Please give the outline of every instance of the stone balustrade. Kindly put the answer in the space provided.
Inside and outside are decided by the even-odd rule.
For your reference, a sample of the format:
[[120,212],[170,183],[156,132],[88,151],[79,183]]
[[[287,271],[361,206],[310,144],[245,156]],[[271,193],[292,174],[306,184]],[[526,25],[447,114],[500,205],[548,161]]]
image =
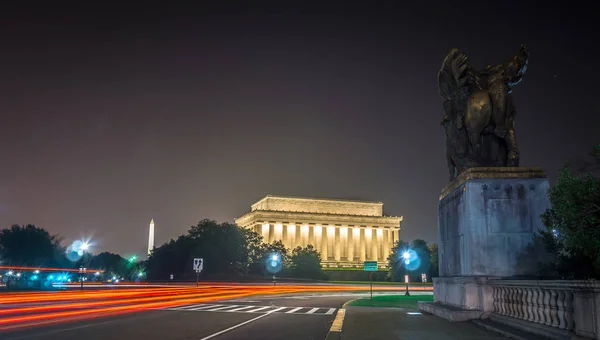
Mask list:
[[534,280],[489,280],[492,289],[493,307],[492,320],[554,339],[568,339],[575,335],[596,339],[600,339],[600,284],[592,281]]

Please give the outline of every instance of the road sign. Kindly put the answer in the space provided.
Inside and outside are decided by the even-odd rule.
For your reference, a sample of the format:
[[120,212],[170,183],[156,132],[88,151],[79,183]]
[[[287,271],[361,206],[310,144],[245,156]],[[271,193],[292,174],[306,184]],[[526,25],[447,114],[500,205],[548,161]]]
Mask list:
[[197,272],[201,272],[203,269],[203,258],[194,258],[194,260],[193,269]]
[[376,271],[378,270],[377,261],[364,261],[364,271]]

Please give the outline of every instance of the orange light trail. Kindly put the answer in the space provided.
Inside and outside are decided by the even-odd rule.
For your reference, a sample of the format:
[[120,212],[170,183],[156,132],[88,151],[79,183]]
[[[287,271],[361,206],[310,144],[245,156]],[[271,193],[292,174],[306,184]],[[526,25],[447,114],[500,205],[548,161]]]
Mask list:
[[[211,282],[196,288],[188,285],[167,287],[163,286],[104,289],[94,289],[90,288],[75,291],[71,290],[52,292],[10,292],[0,295],[0,331],[68,322],[132,313],[154,309],[159,309],[177,306],[246,297],[256,295],[269,295],[295,293],[322,292],[365,291],[370,289],[362,285],[317,285],[283,284],[276,286],[261,284],[231,284],[219,282]],[[380,291],[404,291],[400,286],[391,287],[379,286],[374,289]],[[431,286],[416,286],[414,290],[431,290]]]

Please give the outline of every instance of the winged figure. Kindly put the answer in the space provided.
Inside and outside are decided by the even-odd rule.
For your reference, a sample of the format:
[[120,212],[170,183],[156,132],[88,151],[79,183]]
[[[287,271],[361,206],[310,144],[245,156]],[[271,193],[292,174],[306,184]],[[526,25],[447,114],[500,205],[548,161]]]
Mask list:
[[529,53],[523,44],[518,52],[506,63],[493,66],[487,66],[481,70],[476,70],[470,66],[467,54],[453,48],[445,58],[438,74],[439,95],[444,99],[445,114],[441,122],[446,132],[447,161],[451,180],[469,167],[505,166],[514,167],[519,165],[519,154],[514,125],[516,110],[511,97],[512,87],[521,81],[528,65]]

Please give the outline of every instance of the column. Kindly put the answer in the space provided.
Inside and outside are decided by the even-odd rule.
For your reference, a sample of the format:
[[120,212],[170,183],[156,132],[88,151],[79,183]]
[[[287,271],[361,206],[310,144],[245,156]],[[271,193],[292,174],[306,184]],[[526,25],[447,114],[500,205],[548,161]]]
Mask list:
[[301,239],[301,225],[296,225],[295,242],[295,247],[302,246]]
[[365,232],[365,228],[360,228],[359,235],[359,257],[361,262],[366,261],[366,251]]
[[373,229],[369,227],[365,229],[365,245],[366,259],[369,261],[375,260],[374,259],[376,255],[377,254],[373,254]]
[[309,228],[308,224],[304,224],[301,228],[301,245],[302,247],[306,247],[308,243],[308,232],[309,232],[308,228]]
[[353,227],[349,227],[347,233],[347,251],[346,255],[349,262],[353,262],[354,260],[354,232],[355,228]]
[[315,244],[313,245],[315,250],[321,253],[322,249],[322,227],[319,225],[315,225],[313,229],[314,239]]
[[348,232],[348,227],[344,226],[340,227],[340,240],[341,256],[341,260],[345,262],[350,261],[349,257],[348,256],[348,239],[349,241]]
[[383,239],[382,243],[383,253],[383,260],[386,261],[387,261],[387,256],[388,258],[390,252],[389,241],[389,229],[384,229],[383,232]]
[[376,255],[376,260],[380,261],[384,261],[385,259],[383,255],[383,229],[381,228],[377,228],[376,230],[375,228],[376,234],[375,247],[373,248],[377,251],[375,253]]
[[322,226],[322,230],[321,249],[321,255],[322,261],[327,261],[328,256],[327,247],[328,245],[327,228],[326,226]]
[[341,259],[341,242],[340,237],[341,239],[340,230],[341,232],[340,227],[335,227],[334,225],[334,241],[333,245],[334,251],[334,260],[338,263]]
[[311,246],[315,247],[315,241],[314,232],[315,226],[313,225],[309,225],[308,228],[308,244],[313,245]]
[[268,243],[273,243],[275,240],[274,224],[269,224],[269,230]]
[[327,246],[328,260],[331,258],[335,258],[335,250],[334,246],[335,242],[335,227],[331,225],[327,225]]
[[289,247],[292,249],[296,247],[296,226],[293,224],[289,224],[286,226],[287,234],[287,244],[289,244]]
[[283,225],[280,223],[276,223],[274,226],[274,241],[276,241],[281,240],[283,243]]
[[269,232],[270,228],[268,223],[266,223],[262,225],[261,235],[263,236],[263,242],[268,243],[269,241]]

